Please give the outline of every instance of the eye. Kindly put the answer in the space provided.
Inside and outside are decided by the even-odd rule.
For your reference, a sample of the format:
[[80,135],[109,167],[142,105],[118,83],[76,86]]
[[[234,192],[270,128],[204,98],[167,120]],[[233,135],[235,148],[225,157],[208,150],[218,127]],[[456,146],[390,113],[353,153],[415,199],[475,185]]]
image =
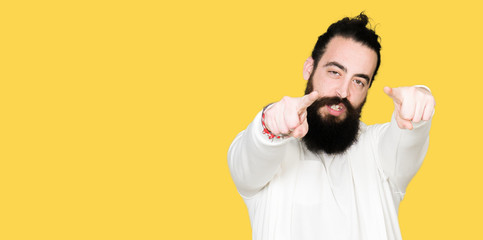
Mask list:
[[330,70],[328,71],[329,75],[337,77],[341,76],[340,75],[340,73],[336,71],[332,71]]
[[364,87],[365,85],[364,81],[362,81],[358,79],[355,79],[353,80],[354,82],[355,83],[359,86]]

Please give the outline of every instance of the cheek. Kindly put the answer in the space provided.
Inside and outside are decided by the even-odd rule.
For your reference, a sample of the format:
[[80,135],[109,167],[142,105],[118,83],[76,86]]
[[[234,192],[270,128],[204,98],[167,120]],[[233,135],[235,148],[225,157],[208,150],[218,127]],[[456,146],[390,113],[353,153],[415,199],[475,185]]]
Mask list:
[[349,100],[353,106],[354,107],[356,108],[360,106],[364,100],[366,96],[366,94],[362,93],[356,93],[351,95]]
[[336,94],[337,85],[331,84],[331,82],[323,78],[322,78],[313,86],[315,86],[314,90],[317,90],[321,96],[335,96]]

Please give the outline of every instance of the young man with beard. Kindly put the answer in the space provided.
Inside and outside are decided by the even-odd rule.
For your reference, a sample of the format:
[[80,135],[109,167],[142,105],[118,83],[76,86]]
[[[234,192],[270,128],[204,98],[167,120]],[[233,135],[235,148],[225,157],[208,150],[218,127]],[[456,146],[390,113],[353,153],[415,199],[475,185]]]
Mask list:
[[380,64],[380,44],[374,31],[367,28],[368,18],[362,14],[352,19],[345,18],[331,25],[325,33],[319,37],[311,57],[304,63],[303,76],[308,81],[305,96],[298,98],[285,97],[279,102],[269,105],[259,113],[248,127],[236,137],[228,152],[228,159],[231,175],[248,208],[254,239],[273,240],[292,239],[296,240],[315,239],[401,239],[397,216],[398,208],[409,182],[421,165],[428,147],[430,123],[434,108],[434,99],[427,88],[420,86],[392,88],[385,87],[384,92],[394,101],[395,109],[390,123],[367,126],[359,121],[361,110]]

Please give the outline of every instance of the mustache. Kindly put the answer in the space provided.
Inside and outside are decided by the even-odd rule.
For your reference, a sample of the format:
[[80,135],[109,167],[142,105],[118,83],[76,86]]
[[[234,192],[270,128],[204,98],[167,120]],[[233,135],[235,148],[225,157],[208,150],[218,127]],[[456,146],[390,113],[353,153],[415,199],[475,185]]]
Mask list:
[[321,107],[328,105],[336,105],[342,103],[347,110],[347,111],[351,112],[356,110],[354,108],[347,98],[342,98],[335,96],[333,97],[323,97],[316,100],[309,108],[319,109]]

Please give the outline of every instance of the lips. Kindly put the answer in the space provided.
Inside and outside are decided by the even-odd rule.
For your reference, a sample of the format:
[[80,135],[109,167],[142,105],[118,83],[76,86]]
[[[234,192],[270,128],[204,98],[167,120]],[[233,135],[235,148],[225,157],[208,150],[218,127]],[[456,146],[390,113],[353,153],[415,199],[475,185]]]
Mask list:
[[354,114],[358,115],[357,112],[346,98],[332,97],[321,97],[312,104],[309,108],[314,109],[318,112],[319,116],[322,118],[328,117],[336,121],[340,121],[345,119],[348,114]]
[[334,116],[339,116],[346,111],[346,108],[345,108],[343,103],[338,103],[340,104],[326,105],[329,113]]

